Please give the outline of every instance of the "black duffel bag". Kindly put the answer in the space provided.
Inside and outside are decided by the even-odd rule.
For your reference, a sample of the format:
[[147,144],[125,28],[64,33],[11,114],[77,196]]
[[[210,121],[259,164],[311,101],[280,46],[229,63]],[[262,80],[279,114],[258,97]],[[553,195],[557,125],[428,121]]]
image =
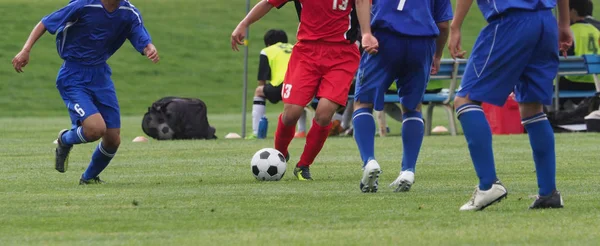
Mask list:
[[585,120],[584,118],[592,112],[596,110],[600,107],[600,93],[596,93],[594,96],[586,98],[577,105],[574,109],[568,110],[564,110],[556,112],[549,112],[547,115],[548,119],[555,129],[555,131],[560,131],[557,126],[562,125],[580,124],[584,124]]
[[159,140],[201,139],[216,139],[215,129],[209,125],[207,117],[207,108],[205,103],[201,99],[172,97],[165,97],[155,102],[148,108],[148,112],[143,116],[142,127],[144,133],[153,138]]

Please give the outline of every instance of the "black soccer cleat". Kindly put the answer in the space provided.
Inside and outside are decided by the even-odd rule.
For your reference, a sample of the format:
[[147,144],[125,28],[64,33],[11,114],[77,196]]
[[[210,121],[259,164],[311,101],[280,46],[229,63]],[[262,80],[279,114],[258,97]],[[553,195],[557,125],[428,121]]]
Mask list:
[[296,166],[293,173],[299,180],[304,181],[309,180],[313,180],[310,173],[309,167],[305,166]]
[[563,208],[564,204],[563,205],[563,200],[559,191],[555,190],[554,190],[552,194],[547,196],[537,196],[536,199],[529,208],[530,209],[538,209],[557,208]]
[[86,185],[101,184],[105,184],[106,182],[101,180],[99,177],[100,176],[91,179],[85,180],[83,179],[83,175],[81,176],[79,184],[82,185]]
[[62,143],[62,135],[68,131],[69,130],[65,129],[59,132],[57,142],[57,146],[55,150],[55,169],[59,172],[63,173],[67,171],[68,167],[69,155],[70,152],[73,147],[73,145],[66,145]]

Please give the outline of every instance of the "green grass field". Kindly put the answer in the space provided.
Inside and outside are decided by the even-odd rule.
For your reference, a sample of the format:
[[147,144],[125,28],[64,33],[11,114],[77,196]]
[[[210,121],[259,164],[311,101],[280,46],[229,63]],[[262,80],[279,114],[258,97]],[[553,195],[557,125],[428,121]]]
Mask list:
[[[299,182],[290,173],[305,143],[296,139],[291,146],[292,159],[284,180],[277,182],[257,182],[250,172],[250,159],[257,149],[272,146],[272,140],[223,140],[225,133],[240,132],[242,93],[243,53],[233,53],[229,47],[229,34],[245,13],[244,0],[132,0],[141,11],[161,55],[162,61],[155,66],[135,52],[128,43],[110,60],[123,114],[123,142],[116,158],[101,176],[109,184],[97,186],[78,186],[78,180],[88,163],[95,144],[77,146],[72,153],[69,172],[62,174],[53,170],[54,140],[58,131],[71,125],[55,86],[55,77],[60,64],[52,36],[45,35],[35,47],[25,74],[16,75],[9,62],[20,49],[31,29],[44,15],[66,4],[68,0],[0,0],[0,66],[0,227],[0,245],[391,245],[596,245],[600,241],[598,193],[598,134],[557,134],[556,139],[558,167],[558,185],[566,202],[563,210],[527,211],[537,188],[527,135],[499,136],[494,137],[498,174],[509,190],[508,199],[481,212],[461,213],[457,209],[469,199],[477,182],[464,138],[438,135],[425,138],[418,165],[417,182],[409,193],[394,193],[386,186],[395,179],[400,165],[401,140],[398,136],[400,124],[388,119],[394,136],[376,139],[377,155],[383,169],[380,192],[376,194],[361,194],[358,188],[361,171],[358,151],[352,138],[330,138],[312,169],[315,182]],[[144,135],[140,127],[141,117],[151,103],[162,96],[198,97],[207,103],[210,123],[217,128],[218,141],[176,141],[132,143],[134,137]],[[270,28],[283,28],[291,38],[297,27],[297,19],[292,5],[270,14],[251,28],[249,82],[253,88],[263,33]],[[463,48],[470,50],[478,31],[486,24],[474,6],[463,29]],[[268,107],[272,138],[281,104]],[[443,112],[437,110],[433,126],[445,124]],[[600,0],[595,0],[596,12],[600,11]]]
[[[526,135],[495,137],[498,173],[509,190],[508,199],[481,212],[459,212],[458,207],[468,200],[477,181],[471,166],[464,138],[447,136],[426,137],[418,165],[417,181],[409,193],[394,193],[386,187],[396,177],[399,166],[400,137],[378,138],[376,144],[384,173],[380,179],[381,191],[376,194],[362,194],[358,188],[361,171],[355,144],[350,138],[330,138],[312,170],[315,182],[298,182],[291,174],[292,163],[288,165],[288,173],[280,182],[258,182],[251,175],[249,160],[258,148],[271,146],[273,140],[234,140],[131,143],[131,139],[140,134],[138,118],[126,117],[124,121],[122,146],[113,162],[101,176],[109,184],[94,186],[78,186],[78,179],[88,162],[94,144],[77,146],[72,153],[70,170],[63,175],[53,170],[53,140],[57,130],[65,125],[64,118],[44,118],[0,119],[0,145],[4,147],[0,152],[0,245],[72,245],[76,244],[111,245],[391,245],[408,243],[412,245],[516,244],[547,245],[595,245],[600,239],[598,228],[600,213],[598,204],[597,147],[599,134],[557,134],[558,184],[565,200],[565,208],[561,210],[531,211],[526,208],[533,201],[528,197],[537,191],[532,161]],[[236,128],[237,115],[220,115],[211,119],[214,123]],[[292,162],[297,160],[303,145],[302,141],[294,141],[291,148]]]

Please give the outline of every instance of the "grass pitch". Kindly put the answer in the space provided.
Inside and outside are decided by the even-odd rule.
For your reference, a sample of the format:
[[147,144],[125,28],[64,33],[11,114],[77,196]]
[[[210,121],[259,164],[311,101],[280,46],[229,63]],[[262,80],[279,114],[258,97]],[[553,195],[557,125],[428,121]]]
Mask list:
[[[249,162],[254,152],[260,148],[272,146],[272,140],[169,141],[165,142],[131,143],[132,138],[141,134],[138,117],[125,117],[123,123],[123,143],[116,158],[101,176],[109,184],[93,186],[79,186],[78,181],[96,144],[77,145],[72,152],[69,172],[61,174],[53,170],[53,141],[57,131],[69,123],[66,118],[6,118],[0,119],[0,202],[0,244],[5,245],[251,245],[381,245],[404,244],[419,245],[510,244],[575,245],[595,244],[599,241],[598,172],[597,154],[598,134],[557,134],[558,185],[564,196],[565,208],[560,210],[528,211],[527,207],[532,201],[528,196],[537,193],[535,175],[526,135],[494,137],[498,174],[509,190],[508,199],[481,212],[459,212],[458,207],[468,200],[477,182],[463,137],[440,136],[426,137],[417,168],[417,181],[409,193],[394,193],[386,187],[397,176],[402,145],[399,137],[377,138],[377,154],[384,172],[380,180],[380,193],[363,195],[357,188],[361,174],[358,151],[352,138],[330,138],[312,169],[315,182],[296,181],[291,173],[294,163],[288,164],[288,172],[281,182],[257,182],[252,176]],[[219,115],[210,118],[212,124],[221,126],[219,136],[230,130],[237,129],[237,115]],[[297,161],[304,142],[295,140],[291,146],[292,162]]]

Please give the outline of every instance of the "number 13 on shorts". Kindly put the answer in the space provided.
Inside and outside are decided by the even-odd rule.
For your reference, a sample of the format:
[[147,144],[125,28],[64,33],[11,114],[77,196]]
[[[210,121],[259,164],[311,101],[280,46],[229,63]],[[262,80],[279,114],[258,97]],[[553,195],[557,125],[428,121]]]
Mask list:
[[291,84],[283,84],[282,94],[282,98],[285,99],[289,98],[291,92],[292,86]]

